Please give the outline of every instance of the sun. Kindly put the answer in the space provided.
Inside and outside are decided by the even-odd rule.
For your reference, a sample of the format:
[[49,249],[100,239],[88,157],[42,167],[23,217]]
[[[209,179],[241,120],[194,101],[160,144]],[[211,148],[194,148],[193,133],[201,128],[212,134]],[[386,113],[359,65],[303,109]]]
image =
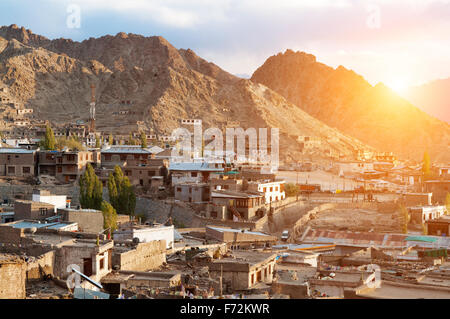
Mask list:
[[393,90],[398,93],[403,93],[407,90],[408,86],[408,84],[405,80],[400,78],[395,78],[397,79],[392,79],[388,81],[387,81],[386,85]]

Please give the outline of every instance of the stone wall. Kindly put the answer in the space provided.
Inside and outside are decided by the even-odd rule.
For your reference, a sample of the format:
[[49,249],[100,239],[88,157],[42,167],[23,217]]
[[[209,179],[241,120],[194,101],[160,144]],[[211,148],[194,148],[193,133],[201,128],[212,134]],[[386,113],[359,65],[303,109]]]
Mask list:
[[150,242],[137,244],[134,248],[127,251],[122,251],[118,248],[113,249],[112,262],[113,267],[118,265],[122,271],[150,271],[159,268],[166,260],[166,245],[165,241],[154,241]]
[[20,259],[8,260],[2,260],[0,256],[0,299],[24,299],[26,296],[26,265],[24,261]]

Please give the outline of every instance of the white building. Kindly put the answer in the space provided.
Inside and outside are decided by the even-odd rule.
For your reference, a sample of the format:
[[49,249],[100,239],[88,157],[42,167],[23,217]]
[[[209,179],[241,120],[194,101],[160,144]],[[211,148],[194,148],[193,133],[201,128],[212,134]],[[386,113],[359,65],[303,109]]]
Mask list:
[[63,209],[69,207],[70,207],[70,202],[67,201],[67,196],[65,195],[51,195],[49,191],[43,190],[33,190],[32,199],[32,201],[37,202],[39,202],[51,204],[55,206],[55,209]]
[[254,191],[256,191],[264,193],[265,199],[265,203],[268,204],[276,201],[285,199],[285,193],[284,189],[285,181],[276,181],[272,182],[249,182],[248,189]]
[[114,232],[114,240],[133,240],[134,238],[138,238],[139,242],[143,243],[160,240],[165,240],[167,249],[173,249],[174,245],[174,226],[151,226],[136,225],[129,227],[124,228],[120,228]]

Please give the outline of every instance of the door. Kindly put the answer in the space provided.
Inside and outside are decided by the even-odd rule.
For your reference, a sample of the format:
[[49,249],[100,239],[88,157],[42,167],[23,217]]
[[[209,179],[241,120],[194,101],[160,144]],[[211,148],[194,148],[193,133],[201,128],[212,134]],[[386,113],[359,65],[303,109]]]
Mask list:
[[84,258],[83,261],[83,273],[87,276],[91,276],[92,274],[92,258]]

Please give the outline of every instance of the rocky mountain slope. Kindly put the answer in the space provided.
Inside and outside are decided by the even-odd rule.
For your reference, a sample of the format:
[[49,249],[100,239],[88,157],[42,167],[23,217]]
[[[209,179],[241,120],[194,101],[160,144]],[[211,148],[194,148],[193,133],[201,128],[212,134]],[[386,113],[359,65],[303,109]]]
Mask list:
[[199,57],[191,50],[177,49],[162,37],[144,37],[139,35],[120,33],[115,36],[109,36],[77,42],[65,39],[50,40],[14,25],[0,28],[0,84],[9,87],[9,92],[27,107],[34,109],[34,115],[41,119],[47,119],[55,123],[68,123],[79,119],[87,120],[90,97],[90,83],[96,84],[97,110],[96,126],[99,131],[127,134],[141,128],[163,135],[169,135],[172,130],[180,126],[181,118],[199,118],[203,120],[203,128],[214,127],[224,128],[236,123],[245,128],[280,127],[280,152],[286,152],[299,161],[301,147],[295,140],[301,135],[321,137],[324,142],[315,151],[318,156],[325,156],[326,151],[346,155],[354,154],[355,149],[366,148],[361,142],[325,125],[265,86],[232,75]]
[[254,72],[251,81],[264,85],[279,93],[289,101],[319,120],[380,150],[391,151],[408,158],[421,159],[425,150],[428,150],[435,161],[450,161],[450,125],[427,114],[397,95],[383,84],[379,84],[373,87],[361,76],[341,66],[335,69],[324,64],[317,62],[315,56],[301,52],[295,52],[288,50],[284,53],[280,53],[267,59],[263,65]]
[[411,87],[402,95],[409,101],[423,110],[443,121],[450,123],[450,78],[433,81],[420,86]]

